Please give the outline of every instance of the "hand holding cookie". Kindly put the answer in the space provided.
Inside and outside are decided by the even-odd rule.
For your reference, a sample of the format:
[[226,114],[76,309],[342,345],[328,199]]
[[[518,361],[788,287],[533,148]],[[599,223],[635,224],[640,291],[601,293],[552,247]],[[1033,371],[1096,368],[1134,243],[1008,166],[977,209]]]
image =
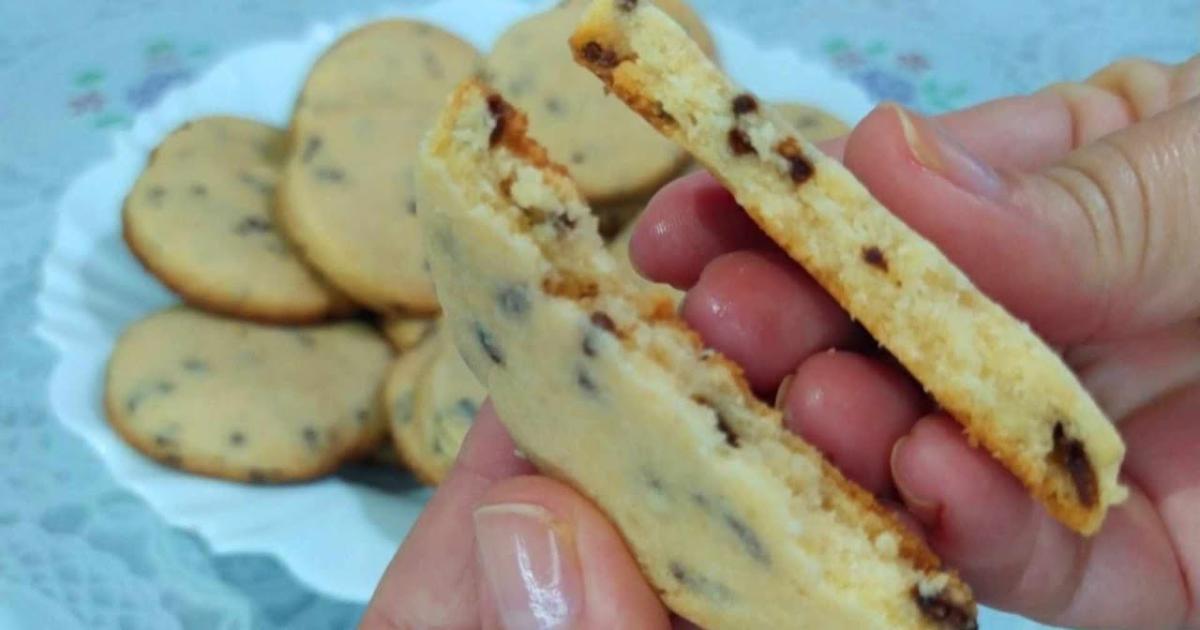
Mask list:
[[[682,313],[705,342],[743,365],[750,383],[763,394],[776,390],[788,424],[867,490],[903,503],[910,521],[986,603],[1060,624],[1105,627],[1189,626],[1200,621],[1196,588],[1200,551],[1194,544],[1200,467],[1196,466],[1199,334],[1196,327],[1200,278],[1192,261],[1200,203],[1189,179],[1200,160],[1198,59],[1176,69],[1121,63],[1082,85],[1057,86],[1035,95],[997,101],[932,121],[887,105],[864,120],[846,142],[828,145],[887,207],[936,244],[982,288],[1060,348],[1127,441],[1131,497],[1112,511],[1096,537],[1084,540],[1047,515],[1006,470],[963,438],[959,427],[937,412],[912,379],[878,351],[801,268],[781,254],[709,175],[693,175],[671,184],[656,197],[632,239],[632,259],[645,275],[689,291]],[[441,625],[521,627],[556,622],[572,627],[613,627],[608,611],[620,611],[621,627],[668,627],[672,624],[615,531],[591,503],[560,483],[534,477],[490,409],[485,406],[456,467],[389,569],[364,622],[366,627]],[[436,558],[445,571],[429,575],[424,558]],[[475,523],[475,540],[450,524]]]

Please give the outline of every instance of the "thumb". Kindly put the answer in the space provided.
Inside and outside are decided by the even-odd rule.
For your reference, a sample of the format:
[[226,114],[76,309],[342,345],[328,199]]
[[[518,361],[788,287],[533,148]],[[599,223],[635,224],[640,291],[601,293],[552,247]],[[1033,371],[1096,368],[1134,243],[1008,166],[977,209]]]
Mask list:
[[873,194],[912,228],[929,238],[982,289],[1055,344],[1068,344],[1151,329],[1200,315],[1200,266],[1195,259],[1200,247],[1200,99],[1192,99],[1166,112],[1078,148],[1054,165],[1032,173],[998,173],[968,152],[937,123],[890,105],[880,107],[863,121],[847,141],[845,161]]

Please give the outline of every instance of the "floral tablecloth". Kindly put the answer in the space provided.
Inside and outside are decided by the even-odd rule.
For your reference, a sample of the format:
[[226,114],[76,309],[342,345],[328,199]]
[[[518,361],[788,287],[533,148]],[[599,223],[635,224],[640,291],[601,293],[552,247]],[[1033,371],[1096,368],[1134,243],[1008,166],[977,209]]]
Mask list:
[[[197,536],[173,528],[110,477],[95,455],[48,413],[45,381],[56,356],[32,334],[40,264],[54,223],[53,209],[66,181],[110,150],[109,134],[128,125],[134,115],[235,49],[265,40],[296,37],[313,22],[334,19],[346,12],[378,8],[382,2],[299,0],[224,0],[220,3],[155,0],[0,0],[0,273],[0,562],[0,628],[347,628],[357,623],[363,603],[336,601],[309,591],[268,556],[213,554]],[[859,84],[874,98],[895,100],[933,114],[1061,80],[1079,79],[1120,56],[1137,55],[1175,62],[1197,52],[1200,6],[1193,0],[1156,0],[1135,3],[1116,0],[1011,0],[1007,2],[930,0],[693,0],[706,15],[736,25],[771,45],[793,47],[811,58],[821,59]]]

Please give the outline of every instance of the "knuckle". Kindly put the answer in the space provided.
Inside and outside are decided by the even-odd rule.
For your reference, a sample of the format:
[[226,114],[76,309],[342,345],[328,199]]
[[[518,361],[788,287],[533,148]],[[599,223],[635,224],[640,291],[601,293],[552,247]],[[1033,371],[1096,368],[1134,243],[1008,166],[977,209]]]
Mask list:
[[1137,121],[1147,118],[1167,110],[1171,106],[1172,86],[1172,68],[1161,63],[1141,58],[1131,58],[1118,61],[1102,69],[1087,79],[1086,83],[1106,91],[1124,100]]
[[1200,96],[1200,53],[1190,59],[1180,64],[1173,69],[1171,85],[1171,98],[1172,104],[1179,104]]

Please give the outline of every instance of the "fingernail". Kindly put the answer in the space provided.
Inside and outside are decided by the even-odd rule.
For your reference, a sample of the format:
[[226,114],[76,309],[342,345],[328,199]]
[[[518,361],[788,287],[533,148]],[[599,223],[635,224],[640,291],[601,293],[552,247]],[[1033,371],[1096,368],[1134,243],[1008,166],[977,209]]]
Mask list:
[[974,156],[938,122],[907,111],[899,106],[891,106],[900,120],[905,139],[915,158],[925,167],[938,173],[962,189],[992,201],[1001,202],[1007,200],[1007,186],[994,169]]
[[533,504],[498,504],[479,508],[474,513],[475,533],[479,560],[503,625],[508,630],[540,630],[572,627],[582,608],[582,578],[578,559],[569,527],[545,509]]
[[777,390],[774,402],[774,407],[778,410],[785,410],[785,408],[790,387],[794,379],[794,374],[789,374],[781,383]]
[[920,496],[911,490],[911,485],[904,476],[898,464],[901,451],[905,448],[910,438],[904,436],[894,444],[890,456],[890,468],[893,480],[903,500],[908,511],[924,525],[928,526],[936,523],[940,511],[938,502]]

